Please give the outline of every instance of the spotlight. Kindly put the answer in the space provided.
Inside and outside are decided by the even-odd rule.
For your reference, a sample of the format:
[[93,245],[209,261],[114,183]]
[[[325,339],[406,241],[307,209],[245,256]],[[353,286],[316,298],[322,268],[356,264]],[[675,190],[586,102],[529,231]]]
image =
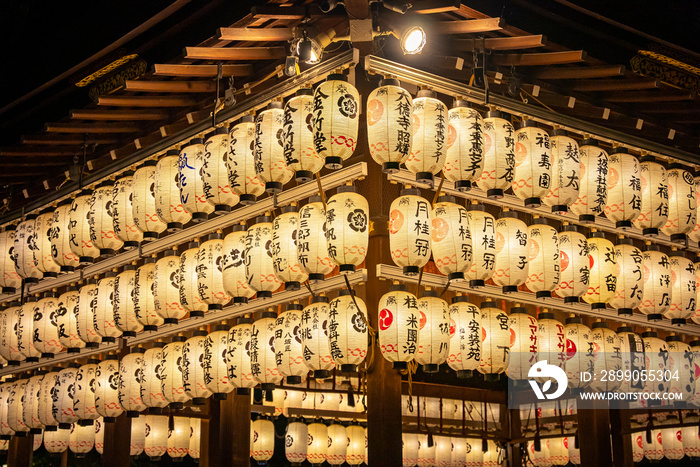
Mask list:
[[315,64],[321,61],[324,48],[331,44],[336,37],[336,31],[332,28],[323,33],[313,28],[305,28],[302,32],[301,38],[297,41],[296,51],[300,61],[309,64]]
[[299,73],[298,60],[297,56],[293,55],[286,57],[284,69],[285,76],[291,77],[295,76]]
[[382,3],[384,7],[390,10],[400,14],[405,14],[408,10],[412,8],[413,4],[400,0],[383,0]]
[[331,11],[337,7],[338,5],[342,5],[344,1],[338,0],[324,0],[320,2],[319,6],[321,10],[323,13],[327,13]]
[[420,54],[426,43],[427,36],[423,28],[416,26],[411,26],[404,30],[399,39],[402,50],[404,54]]

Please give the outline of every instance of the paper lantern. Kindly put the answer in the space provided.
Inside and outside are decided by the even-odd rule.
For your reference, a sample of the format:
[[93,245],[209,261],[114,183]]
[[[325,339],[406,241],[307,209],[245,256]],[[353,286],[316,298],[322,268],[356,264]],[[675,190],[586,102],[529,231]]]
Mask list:
[[167,224],[159,218],[156,204],[155,193],[157,165],[156,161],[148,160],[140,167],[135,172],[133,176],[133,192],[132,201],[133,217],[135,225],[143,234],[143,241],[152,241],[157,239],[162,232],[166,230]]
[[96,420],[94,425],[95,431],[95,450],[102,456],[104,448],[104,443],[105,425],[103,420],[100,418]]
[[281,193],[283,186],[293,177],[293,171],[286,166],[284,147],[284,131],[283,127],[284,117],[283,103],[274,100],[266,110],[261,111],[255,119],[255,138],[253,148],[253,155],[255,163],[255,172],[259,180],[265,184],[265,190],[269,193]]
[[272,225],[270,216],[260,216],[255,219],[255,225],[248,230],[246,235],[244,255],[245,273],[249,287],[256,292],[258,297],[269,298],[272,296],[272,292],[276,291],[281,285],[274,272],[274,265],[271,248],[272,244]]
[[[275,431],[274,424],[269,420],[260,418],[251,422],[251,457],[260,464],[266,464],[272,457],[274,453],[275,437]],[[326,441],[324,437],[324,445]]]
[[145,446],[145,436],[146,416],[131,419],[130,440],[130,456],[138,456],[143,453]]
[[313,196],[309,198],[309,203],[302,207],[299,212],[299,224],[297,232],[297,260],[302,270],[308,274],[308,280],[312,282],[324,280],[326,274],[331,273],[335,266],[334,262],[330,259],[326,242],[326,213],[320,196]]
[[306,424],[297,421],[293,421],[288,424],[285,436],[285,453],[286,459],[292,463],[292,465],[299,465],[306,460],[307,454],[308,430]]
[[642,194],[639,162],[636,157],[628,153],[627,148],[617,147],[612,150],[609,157],[607,185],[607,203],[604,210],[606,217],[612,222],[616,222],[616,228],[627,229],[632,227],[632,223],[639,215],[641,211]]
[[[51,250],[54,261],[60,266],[61,272],[72,272],[79,264],[79,257],[73,253],[71,248],[72,238],[70,234],[70,219],[73,200],[67,199],[58,204],[54,212],[49,235],[51,243]],[[6,272],[3,276],[6,281],[9,279]],[[12,236],[12,242],[14,239],[14,233],[10,233],[9,236]]]
[[110,272],[105,273],[104,277],[98,281],[95,295],[94,318],[95,331],[102,338],[102,342],[113,342],[122,335],[122,331],[116,327],[115,312],[116,312],[115,299],[116,268]]
[[527,314],[527,309],[523,307],[513,307],[510,311],[509,319],[510,339],[510,350],[508,364],[506,371],[506,375],[513,380],[519,380],[528,379],[528,374],[530,367],[538,361],[538,327],[537,320],[533,317]]
[[196,330],[193,334],[185,343],[182,350],[182,373],[183,387],[185,392],[192,400],[193,405],[205,405],[206,399],[213,394],[207,387],[202,363],[204,358],[204,349],[207,332],[203,330]]
[[282,381],[282,375],[279,371],[276,365],[276,358],[274,344],[276,321],[276,313],[269,311],[263,313],[263,317],[253,323],[250,341],[250,351],[251,371],[255,380],[260,383],[263,390],[273,390],[276,384]]
[[88,363],[84,364],[79,367],[75,377],[74,396],[74,401],[73,406],[74,412],[80,423],[92,425],[92,420],[96,420],[99,416],[97,412],[95,400],[95,394],[96,384],[95,375],[99,361],[95,359],[88,359]]
[[558,234],[558,240],[560,252],[560,280],[555,291],[558,296],[564,299],[564,303],[578,303],[580,296],[587,292],[589,283],[590,269],[590,260],[587,241],[584,235],[578,232],[575,226],[564,223],[561,230]]
[[56,454],[61,453],[67,450],[70,442],[70,427],[65,428],[60,428],[54,431],[46,431],[43,436],[43,441],[45,449],[52,454]]
[[[676,427],[674,428],[662,428],[660,432],[662,440],[661,443],[664,457],[672,462],[681,460],[684,456],[684,452],[681,427]],[[678,423],[678,418],[669,418],[666,423]]]
[[53,355],[63,350],[63,346],[59,340],[59,332],[57,326],[58,302],[57,293],[53,291],[45,293],[43,298],[37,303],[37,307],[34,316],[34,325],[33,344],[36,350],[41,353],[42,358],[53,358]]
[[690,242],[694,242],[696,243],[700,241],[700,223],[697,221],[700,220],[700,216],[697,215],[697,210],[700,209],[700,203],[697,202],[700,197],[700,178],[696,173],[695,182],[695,187],[696,209],[696,223],[692,231],[687,234]]
[[276,364],[278,370],[281,375],[286,378],[287,384],[300,384],[310,369],[305,365],[304,354],[301,331],[302,322],[301,320],[303,307],[299,304],[293,303],[286,304],[286,310],[277,317],[275,324],[273,347],[275,352]]
[[218,214],[230,212],[232,207],[239,203],[239,196],[231,190],[227,165],[229,152],[229,129],[221,126],[205,136],[203,158],[201,172],[202,191],[209,204],[214,205],[214,212]]
[[[599,322],[593,323],[591,337],[593,352],[594,369],[593,373],[597,375],[602,374],[608,374],[622,370],[623,366],[622,356],[619,352],[622,346],[621,337],[613,331],[608,328],[607,322]],[[591,389],[596,392],[600,392],[613,391],[618,389],[621,383],[620,379],[610,378],[595,378],[590,384]]]
[[[700,340],[694,340],[689,343],[691,348],[693,361],[693,373],[697,382],[698,376],[700,373]],[[695,389],[693,394],[689,402],[689,404],[695,407],[700,407],[700,384],[696,384]]]
[[484,123],[480,114],[475,110],[469,107],[467,101],[458,99],[454,101],[454,105],[448,112],[448,121],[447,148],[445,162],[443,168],[443,175],[445,179],[454,183],[455,190],[466,191],[471,189],[472,183],[477,181],[482,175],[484,168],[484,154],[485,148]]
[[224,290],[233,300],[234,304],[244,303],[255,294],[255,290],[250,287],[247,282],[245,262],[245,243],[247,234],[245,224],[238,224],[233,226],[233,231],[224,238],[223,245],[223,269],[222,273]]
[[8,401],[12,386],[12,382],[10,378],[7,382],[0,384],[0,435],[4,439],[8,439],[15,434],[9,425],[9,412]]
[[504,191],[511,187],[513,180],[516,162],[515,153],[515,140],[514,136],[515,130],[513,126],[503,115],[500,111],[488,111],[483,121],[484,134],[483,153],[483,171],[477,182],[479,187],[484,190],[489,198],[498,199],[503,197]]
[[78,331],[78,309],[79,293],[74,284],[71,284],[64,293],[59,296],[56,305],[56,327],[60,344],[66,348],[68,353],[77,353],[80,349],[85,347],[85,342],[81,340]]
[[230,297],[226,293],[224,289],[223,270],[224,241],[221,238],[220,233],[212,233],[199,249],[196,266],[197,285],[199,296],[203,302],[207,305],[208,310],[219,310],[230,301]]
[[379,311],[379,331],[378,335],[379,347],[383,357],[392,363],[395,369],[407,368],[407,362],[413,361],[417,352],[419,324],[420,315],[417,304],[417,298],[412,294],[407,292],[407,286],[396,284],[392,286],[391,291],[385,294],[380,298],[378,307]]
[[299,333],[301,338],[302,352],[305,366],[314,372],[313,376],[316,378],[327,378],[330,374],[330,370],[335,366],[331,355],[330,344],[328,333],[329,319],[329,302],[328,297],[322,296],[316,296],[312,298],[312,303],[303,309],[301,313],[301,323]]
[[598,141],[591,139],[586,139],[581,142],[579,149],[581,161],[581,178],[578,198],[571,207],[571,211],[575,214],[579,216],[579,221],[583,223],[590,223],[594,222],[596,216],[604,211],[607,201],[608,157],[608,153],[598,146]]
[[643,259],[644,278],[643,295],[642,301],[638,308],[643,313],[647,315],[648,320],[660,320],[662,316],[670,308],[670,297],[672,290],[672,281],[670,267],[670,262],[668,256],[660,251],[658,245],[653,245],[647,241],[647,249],[642,253]]
[[227,359],[228,369],[228,378],[231,384],[236,388],[238,394],[249,394],[249,390],[258,383],[254,378],[251,367],[251,353],[252,319],[246,317],[238,318],[238,324],[229,330]]
[[71,424],[77,422],[79,418],[74,409],[74,400],[76,379],[78,371],[78,365],[74,363],[70,363],[68,367],[59,371],[53,391],[53,415],[57,422],[60,429],[70,429]]
[[389,236],[391,256],[394,263],[403,268],[404,275],[413,276],[418,274],[420,269],[426,264],[430,258],[431,214],[430,203],[424,198],[420,196],[420,190],[407,188],[401,191],[401,196],[395,199],[390,205]]
[[[644,347],[644,357],[646,361],[646,369],[658,375],[660,370],[662,375],[668,368],[668,347],[665,341],[659,338],[657,333],[652,331],[648,331],[641,334]],[[668,392],[669,381],[659,380],[650,381],[650,377],[645,383],[643,392],[647,393],[656,392]]]
[[189,447],[190,429],[190,425],[189,418],[185,417],[172,417],[173,423],[173,428],[168,430],[167,453],[174,461],[181,460],[186,455]]
[[8,411],[8,423],[11,430],[15,432],[16,435],[23,436],[31,430],[24,422],[23,415],[24,396],[27,379],[18,379],[10,383],[7,401]]
[[547,360],[549,365],[555,365],[566,371],[567,352],[566,351],[566,337],[564,331],[564,326],[554,318],[554,314],[546,311],[539,313],[537,324],[538,326],[537,342],[538,346],[538,356],[539,360]]
[[84,190],[73,200],[69,214],[68,233],[70,241],[70,248],[73,254],[77,257],[81,265],[90,264],[94,262],[95,258],[100,257],[100,250],[93,244],[90,233],[90,204],[92,193],[90,190]]
[[325,159],[325,167],[329,169],[338,169],[342,167],[342,162],[352,156],[356,148],[358,132],[360,107],[360,97],[358,91],[353,85],[349,84],[346,76],[342,74],[329,74],[325,81],[316,87],[313,97],[313,119],[312,117],[314,147],[318,155]]
[[582,379],[581,374],[584,372],[592,373],[594,368],[594,352],[595,348],[592,339],[592,333],[591,329],[584,325],[580,317],[570,317],[566,319],[563,331],[565,335],[566,355],[566,372],[568,380],[568,387],[573,388],[583,388],[588,386],[589,382]]
[[[684,417],[684,422],[689,423],[691,426],[685,426],[681,428],[681,434],[683,445],[684,454],[690,459],[695,460],[700,458],[700,439],[697,427],[698,417],[694,416],[689,417]],[[633,437],[637,435],[636,432]]]
[[153,256],[145,259],[144,264],[136,270],[133,296],[134,312],[137,320],[145,331],[156,331],[164,322],[163,317],[159,315],[155,308],[154,283],[156,263],[155,254]]
[[634,225],[638,228],[642,230],[644,236],[649,235],[653,236],[658,235],[660,228],[664,227],[667,221],[669,212],[669,194],[667,180],[667,173],[665,167],[661,164],[657,162],[653,156],[643,156],[640,160],[641,200],[640,214],[634,221]]
[[452,304],[450,308],[450,337],[447,361],[449,367],[456,371],[458,378],[467,378],[472,376],[472,372],[478,368],[481,359],[482,345],[481,312],[478,307],[468,302],[468,297],[458,295],[452,299]]
[[15,264],[15,268],[20,277],[24,279],[25,283],[36,283],[44,276],[39,269],[34,253],[37,248],[36,241],[37,232],[35,230],[35,223],[36,215],[27,215],[25,220],[19,223],[15,231],[14,246],[11,246],[10,253]]
[[691,318],[694,324],[700,323],[700,307],[698,304],[698,298],[700,298],[700,286],[697,285],[700,283],[700,262],[696,262],[693,266],[694,266],[696,282],[696,300],[695,302],[696,306],[696,310],[694,314]]
[[257,197],[265,192],[265,185],[256,175],[253,151],[255,143],[255,124],[253,115],[245,115],[238,124],[232,126],[229,135],[229,152],[227,162],[229,184],[233,192],[239,196],[241,205],[249,205],[255,202]]
[[117,275],[114,282],[114,304],[113,313],[115,326],[120,331],[124,337],[135,337],[136,333],[143,331],[143,326],[139,320],[135,310],[136,268],[135,264],[125,265],[122,272]]
[[555,229],[547,224],[547,220],[536,217],[528,227],[529,250],[528,277],[525,284],[529,290],[535,293],[537,298],[546,298],[551,297],[551,292],[555,290],[559,284],[561,266],[560,261],[559,238]]
[[[272,242],[270,246],[275,275],[279,281],[285,283],[285,290],[290,289],[298,289],[301,283],[305,282],[308,278],[308,274],[301,268],[301,264],[298,260],[297,245],[299,218],[299,214],[295,206],[286,206],[282,208],[282,213],[273,220],[272,225]],[[318,235],[317,231],[314,235]]]
[[434,373],[438,371],[439,365],[445,362],[448,354],[450,335],[450,322],[449,309],[447,303],[441,299],[436,291],[426,290],[417,301],[419,319],[418,342],[418,347],[415,357],[416,362],[422,366],[423,372]]
[[[540,448],[538,451],[535,441],[528,441],[528,450],[529,456],[535,466],[540,467],[548,467],[552,465],[551,458],[550,460],[551,455],[549,445],[551,440],[547,439],[541,439],[540,442]],[[492,464],[487,464],[485,461],[484,465],[494,465]],[[492,458],[493,456],[489,454],[489,458]]]
[[51,244],[51,236],[53,220],[53,210],[50,209],[40,214],[35,220],[35,243],[36,249],[32,250],[39,271],[43,274],[43,277],[56,277],[60,271],[60,267],[54,259]]
[[328,440],[327,457],[327,462],[331,465],[341,465],[346,461],[348,440],[346,429],[344,426],[337,424],[332,424],[327,427]]
[[484,287],[485,281],[490,279],[494,274],[496,255],[496,222],[494,217],[486,211],[485,206],[481,204],[472,204],[468,210],[468,218],[473,246],[473,261],[471,267],[465,274],[465,279],[469,280],[470,287]]
[[179,263],[179,277],[178,281],[179,291],[179,301],[183,308],[188,311],[191,317],[200,317],[204,316],[204,312],[208,310],[208,306],[202,299],[199,292],[198,273],[199,245],[199,239],[195,239],[195,241],[188,243],[187,250],[181,253]]
[[446,105],[437,98],[437,93],[431,90],[418,90],[417,96],[413,101],[412,128],[412,141],[410,154],[405,161],[406,168],[415,175],[417,182],[433,184],[434,176],[441,171],[445,162],[446,155],[447,119],[448,113]]
[[88,222],[90,238],[94,246],[100,250],[100,256],[112,255],[123,246],[123,242],[116,234],[114,229],[113,208],[113,197],[114,185],[112,181],[104,181],[97,186],[89,200]]
[[168,442],[168,435],[169,431],[168,426],[168,417],[160,415],[147,415],[145,418],[145,443],[144,452],[150,457],[151,461],[156,461],[167,452]]
[[[623,371],[632,373],[636,371],[639,372],[646,369],[646,361],[644,355],[644,345],[640,336],[634,332],[633,328],[628,326],[622,326],[617,328],[617,333],[620,338],[621,346],[620,352],[622,359],[622,367]],[[622,381],[619,390],[625,392],[640,392],[644,386],[644,382],[639,379],[631,379]]]
[[455,281],[464,280],[464,273],[472,267],[473,257],[472,239],[467,210],[456,203],[456,199],[451,196],[440,196],[433,209],[431,224],[431,245],[433,260],[440,273],[448,276],[448,280]]
[[576,141],[568,135],[566,130],[555,129],[550,137],[552,173],[551,185],[547,193],[542,200],[546,206],[551,206],[551,213],[562,214],[567,213],[570,206],[577,200],[579,193],[579,185],[581,177],[581,171],[579,147]]
[[204,153],[205,149],[203,138],[194,138],[182,147],[179,154],[178,166],[179,170],[178,175],[178,185],[180,193],[180,202],[184,209],[191,214],[193,222],[201,222],[208,219],[210,213],[214,212],[214,206],[208,200],[214,196],[212,187],[210,185],[206,191],[202,175],[204,171],[205,161]]
[[212,332],[207,335],[204,342],[204,350],[202,358],[201,366],[203,370],[203,378],[205,386],[213,395],[214,399],[219,400],[226,400],[226,394],[232,391],[234,387],[228,376],[228,327],[221,325],[217,325]]
[[17,365],[26,358],[20,350],[19,337],[17,331],[21,325],[20,322],[20,307],[15,305],[16,302],[12,302],[10,307],[6,308],[2,313],[2,324],[0,327],[0,350],[4,359],[8,361],[8,364],[13,366]]
[[666,224],[661,227],[662,232],[670,236],[671,241],[684,243],[687,238],[687,234],[693,230],[696,224],[697,218],[697,206],[695,196],[695,184],[693,176],[679,164],[671,164],[667,172],[668,198],[668,218]]
[[366,430],[364,427],[357,425],[351,425],[346,428],[347,438],[346,462],[350,465],[359,465],[365,462],[366,438]]
[[17,323],[15,328],[17,336],[17,349],[27,362],[37,362],[41,354],[34,346],[34,319],[38,311],[38,303],[36,297],[27,297],[26,302],[20,306],[17,315]]
[[162,342],[155,342],[152,347],[146,350],[143,355],[143,363],[141,376],[140,395],[143,402],[147,407],[157,409],[167,406],[168,402],[164,397],[161,378],[163,359],[163,348],[166,344]]
[[540,206],[542,198],[547,195],[552,187],[552,158],[549,134],[545,131],[537,127],[536,121],[524,120],[520,129],[515,132],[515,167],[512,185],[514,194],[523,201],[526,207],[536,207]]
[[[525,283],[528,273],[528,232],[527,225],[518,218],[518,214],[513,211],[504,210],[500,218],[496,220],[496,240],[494,272],[492,279],[496,285],[502,287],[503,293],[509,293],[516,292],[519,286]],[[475,232],[475,244],[480,241]]]
[[186,338],[183,336],[175,336],[170,343],[165,345],[162,350],[162,361],[161,359],[159,378],[161,382],[161,390],[163,395],[168,402],[171,409],[181,409],[184,405],[191,397],[185,390],[184,386],[183,357],[183,349]]
[[411,153],[413,129],[413,101],[408,91],[402,88],[398,80],[390,78],[381,80],[378,87],[371,92],[367,99],[367,131],[370,153],[375,162],[382,165],[383,173],[396,173],[399,169],[399,164],[406,161]]
[[497,445],[495,441],[489,440],[487,442],[487,449],[484,453],[483,458],[483,463],[484,467],[494,467],[501,466],[502,462],[502,457],[500,451],[501,451],[501,447]]
[[671,287],[671,296],[669,309],[664,314],[665,318],[670,318],[672,324],[682,325],[695,314],[697,297],[695,271],[693,262],[686,258],[684,253],[675,250],[674,248],[670,255]]
[[[22,279],[17,272],[13,258],[15,234],[15,226],[7,226],[4,231],[0,235],[0,285],[2,288],[2,293],[14,293],[16,289],[21,287],[22,283]],[[66,212],[70,209],[67,206]],[[77,264],[77,260],[74,262]],[[67,233],[65,236],[68,237]]]
[[338,188],[337,193],[329,199],[326,205],[326,236],[328,253],[333,262],[339,265],[339,273],[344,274],[355,271],[355,268],[364,262],[366,256],[369,237],[369,207],[367,199],[356,193],[354,186],[346,185]]
[[131,249],[136,248],[143,239],[143,235],[136,225],[134,219],[133,203],[134,181],[134,171],[126,171],[116,179],[112,193],[112,199],[111,210],[114,232],[117,238],[123,242],[124,249]]
[[45,371],[39,370],[36,374],[28,379],[24,387],[24,393],[21,397],[23,398],[22,411],[22,416],[23,422],[30,430],[31,434],[36,434],[40,433],[43,426],[39,417],[39,405],[41,393],[41,384],[44,377]]
[[154,175],[154,200],[155,210],[159,219],[166,224],[166,228],[168,232],[180,230],[192,219],[192,214],[186,210],[182,203],[180,198],[179,177],[179,157],[180,151],[176,149],[169,149],[164,156],[159,159],[157,163]]
[[634,246],[631,239],[620,238],[615,248],[615,254],[617,269],[616,278],[617,276],[615,296],[608,303],[614,308],[618,309],[618,315],[631,315],[634,309],[640,305],[643,297],[643,259],[641,251]]
[[180,302],[180,260],[175,250],[166,250],[163,257],[156,262],[154,274],[153,285],[154,304],[156,313],[164,319],[164,323],[169,324],[175,324],[187,314],[187,311]]
[[352,297],[349,290],[344,289],[339,292],[339,296],[330,302],[328,315],[329,319],[328,332],[331,355],[335,364],[340,366],[340,372],[354,372],[359,364],[363,362],[367,354],[368,345],[367,340],[367,310],[366,305],[362,299],[356,296]]
[[590,262],[589,285],[587,292],[582,296],[583,300],[591,305],[591,309],[604,309],[609,301],[615,296],[617,277],[617,267],[615,259],[615,247],[605,236],[602,232],[596,232],[595,229],[587,240]]
[[308,425],[308,435],[307,460],[313,465],[322,463],[327,460],[328,434],[327,426],[321,423],[312,423]]
[[453,437],[451,438],[452,450],[452,458],[450,466],[455,467],[462,467],[466,466],[466,459],[467,453],[466,451],[467,445],[464,438]]
[[418,462],[419,448],[420,444],[419,439],[419,435],[414,433],[402,433],[402,465],[405,467],[414,467]]
[[499,374],[504,372],[508,366],[508,360],[510,349],[510,331],[508,323],[508,316],[505,312],[501,310],[496,302],[482,302],[480,307],[481,311],[481,334],[482,336],[480,361],[477,370],[485,376],[485,381],[495,381],[499,379]]
[[80,288],[78,299],[77,318],[76,324],[79,337],[86,345],[86,347],[93,348],[98,347],[102,339],[97,332],[95,324],[95,317],[97,302],[97,295],[98,289],[96,279],[88,279],[88,283],[84,285]]
[[[46,431],[54,429],[59,425],[54,415],[54,406],[53,397],[58,381],[60,367],[53,367],[50,372],[45,375],[41,382],[40,390],[38,414],[40,422],[44,427]],[[6,415],[2,414],[3,418]]]
[[[632,459],[634,463],[638,463],[644,460],[644,444],[643,440],[645,437],[645,432],[635,432],[631,434],[632,442]],[[633,423],[632,426],[637,428],[636,424]]]
[[95,435],[94,426],[88,425],[83,426],[78,424],[73,424],[70,430],[69,445],[69,449],[74,453],[77,458],[83,457],[94,448]]
[[668,355],[667,368],[673,377],[668,380],[669,388],[669,392],[682,394],[682,401],[690,401],[695,393],[696,381],[694,358],[693,352],[688,344],[684,343],[681,336],[676,335],[666,336],[666,341],[668,349]]
[[122,414],[124,410],[120,403],[119,395],[120,377],[120,365],[116,355],[107,355],[97,366],[95,372],[95,403],[98,414],[103,417],[104,422],[114,422],[118,416]]
[[201,431],[201,419],[193,417],[189,419],[190,421],[190,434],[188,450],[188,455],[197,461],[200,457]]
[[283,122],[283,131],[282,135],[284,160],[287,167],[295,172],[295,177],[298,182],[303,183],[311,180],[320,170],[324,164],[323,158],[316,151],[314,145],[313,122],[313,108],[314,104],[313,91],[308,88],[301,88],[287,102],[284,107]]
[[126,412],[127,417],[137,418],[140,412],[144,411],[147,407],[143,402],[141,395],[141,387],[143,371],[143,357],[145,349],[138,347],[134,347],[131,352],[123,357],[119,364],[118,389],[118,399],[120,404]]
[[436,451],[437,447],[434,442],[430,446],[428,440],[427,435],[420,434],[418,435],[419,443],[418,456],[417,463],[418,467],[434,467],[436,458]]

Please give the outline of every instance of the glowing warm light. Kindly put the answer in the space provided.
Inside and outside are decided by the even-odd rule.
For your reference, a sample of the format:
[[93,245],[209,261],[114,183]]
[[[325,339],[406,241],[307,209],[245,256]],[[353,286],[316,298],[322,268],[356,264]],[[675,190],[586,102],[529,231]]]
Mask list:
[[415,26],[407,29],[402,35],[400,41],[402,50],[404,54],[417,54],[421,52],[426,43],[427,37],[425,31],[420,27]]

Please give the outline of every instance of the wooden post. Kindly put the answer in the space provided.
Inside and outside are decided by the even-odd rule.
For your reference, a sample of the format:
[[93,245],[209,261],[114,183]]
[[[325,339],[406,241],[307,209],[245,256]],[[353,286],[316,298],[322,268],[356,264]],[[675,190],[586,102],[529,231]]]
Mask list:
[[128,467],[130,464],[130,446],[131,424],[131,418],[128,418],[124,412],[112,423],[105,423],[104,448],[102,459],[102,467]]
[[251,394],[241,395],[230,393],[226,401],[221,401],[221,420],[219,440],[219,444],[225,447],[225,452],[228,457],[223,457],[222,460],[231,459],[231,467],[250,467],[250,438],[251,416]]
[[8,454],[8,467],[28,467],[32,466],[33,454],[33,435],[29,434],[26,436],[14,436],[10,439]]
[[610,436],[611,432],[610,416],[610,412],[607,405],[607,401],[591,401],[591,409],[578,409],[578,423],[579,443],[581,458],[581,465],[600,467],[611,467],[625,464],[613,464]]
[[634,467],[632,448],[631,424],[627,409],[629,405],[625,403],[623,407],[619,409],[610,409],[610,424],[612,440],[612,450],[614,465],[622,467]]
[[[508,413],[507,422],[508,426],[506,429],[509,431],[508,436],[510,440],[522,438],[521,422],[519,409],[508,409],[506,412]],[[512,466],[518,467],[522,465],[521,444],[512,444],[508,443],[508,451],[509,465]]]

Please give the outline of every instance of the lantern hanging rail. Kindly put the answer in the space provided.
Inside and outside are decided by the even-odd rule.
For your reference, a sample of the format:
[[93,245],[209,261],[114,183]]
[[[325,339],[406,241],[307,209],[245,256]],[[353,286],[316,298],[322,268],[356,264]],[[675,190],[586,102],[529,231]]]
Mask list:
[[[138,334],[134,337],[124,338],[125,347],[130,347],[163,338],[171,337],[184,332],[195,330],[204,325],[218,323],[222,321],[263,310],[286,303],[307,299],[312,295],[305,287],[297,290],[286,290],[272,294],[271,298],[261,298],[250,300],[247,304],[226,306],[221,310],[205,313],[204,317],[182,319],[179,323],[160,326],[158,331],[145,331]],[[113,343],[101,343],[98,348],[84,348],[78,353],[70,353],[64,352],[57,354],[52,358],[42,359],[38,362],[24,363],[17,366],[6,366],[0,370],[0,377],[23,372],[74,360],[118,350],[120,346],[118,342]],[[366,282],[368,274],[366,269],[359,269],[350,274],[334,276],[310,286],[314,294],[333,292],[346,287],[345,278],[352,286]]]
[[[208,234],[254,218],[277,207],[284,206],[310,197],[318,193],[318,186],[316,180],[285,190],[276,196],[276,203],[272,196],[261,199],[249,206],[241,206],[228,214],[222,215],[198,224],[194,224],[178,232],[173,233],[153,242],[143,243],[139,249],[124,252],[71,273],[63,274],[55,278],[42,279],[37,284],[27,284],[25,294],[32,294],[46,291],[71,284],[109,271],[114,268],[126,265],[141,258],[148,257],[178,245],[185,244],[197,237],[204,237]],[[349,181],[360,180],[366,177],[368,173],[367,163],[360,162],[353,165],[332,172],[321,177],[321,183],[326,191],[344,184]],[[16,293],[5,295],[0,295],[0,301],[7,302],[21,299],[21,293]]]
[[[450,290],[470,295],[485,297],[489,300],[497,299],[515,303],[525,304],[562,312],[589,316],[616,321],[622,323],[627,323],[642,327],[649,327],[691,336],[700,336],[700,326],[695,324],[686,324],[682,326],[673,325],[668,322],[651,322],[647,320],[645,315],[637,314],[630,316],[619,316],[614,309],[607,309],[591,310],[590,305],[583,303],[565,304],[563,300],[557,298],[537,299],[534,293],[519,292],[504,294],[500,287],[489,285],[479,288],[470,288],[467,281],[451,282]],[[376,276],[382,279],[393,280],[405,283],[418,283],[418,277],[408,277],[403,274],[402,268],[392,265],[378,264],[376,270]],[[423,272],[421,285],[433,287],[440,290],[447,285],[447,277]],[[474,303],[477,307],[480,303]]]
[[[579,217],[571,212],[562,215],[551,212],[550,207],[543,204],[537,208],[530,208],[525,206],[522,200],[513,195],[506,194],[500,199],[489,198],[483,190],[473,187],[469,192],[463,192],[454,188],[454,182],[444,180],[440,192],[452,196],[469,200],[477,200],[486,204],[497,206],[528,214],[571,224],[585,228],[594,228],[604,232],[644,241],[649,241],[653,244],[657,244],[682,249],[693,252],[700,252],[700,246],[687,246],[681,243],[671,241],[668,235],[660,233],[655,237],[645,236],[640,229],[634,227],[624,230],[618,229],[613,222],[602,216],[596,216],[593,223],[583,223],[579,221]],[[437,191],[427,183],[423,183],[415,181],[415,175],[407,170],[403,169],[396,173],[387,175],[387,179],[391,182],[414,186],[423,189]]]
[[[500,110],[519,116],[526,116],[530,119],[551,126],[555,125],[563,129],[582,135],[590,135],[595,138],[610,143],[618,143],[630,149],[662,157],[670,157],[678,159],[694,167],[698,167],[698,158],[696,154],[651,141],[622,132],[591,123],[502,96],[489,93],[489,104]],[[453,96],[459,96],[469,101],[483,105],[486,97],[485,92],[479,88],[441,77],[434,74],[380,57],[370,55],[365,57],[364,66],[366,72],[394,77],[417,86],[424,86],[434,91]]]

